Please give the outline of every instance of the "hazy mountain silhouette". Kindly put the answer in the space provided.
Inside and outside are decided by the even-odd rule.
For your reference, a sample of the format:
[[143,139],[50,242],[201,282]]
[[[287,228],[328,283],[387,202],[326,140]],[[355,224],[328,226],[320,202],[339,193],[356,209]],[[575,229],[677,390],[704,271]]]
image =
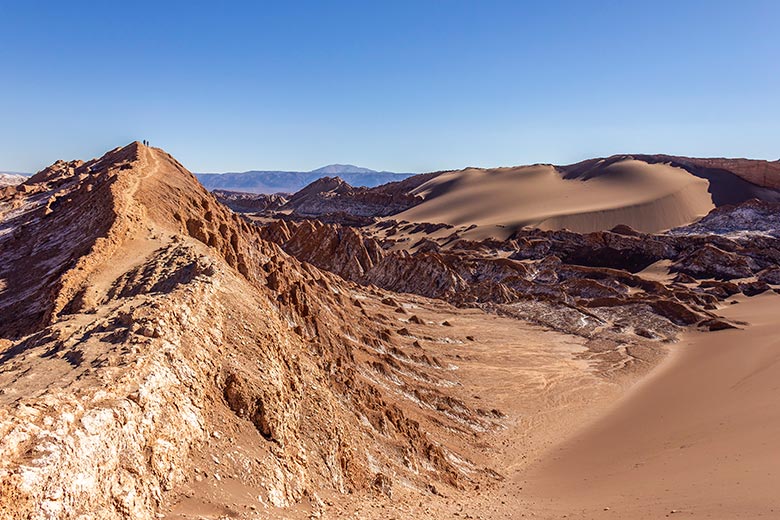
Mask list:
[[327,176],[338,176],[351,185],[358,186],[372,187],[391,182],[402,180],[412,175],[411,173],[397,173],[385,171],[377,171],[352,165],[332,164],[308,172],[288,171],[251,171],[236,173],[206,173],[196,174],[201,183],[209,190],[219,189],[233,191],[240,191],[256,193],[277,193],[281,192],[294,193],[320,178]]

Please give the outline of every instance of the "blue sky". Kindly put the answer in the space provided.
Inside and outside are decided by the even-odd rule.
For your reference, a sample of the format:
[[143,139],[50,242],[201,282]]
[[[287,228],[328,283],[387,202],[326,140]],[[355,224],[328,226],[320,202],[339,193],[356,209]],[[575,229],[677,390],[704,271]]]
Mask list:
[[49,2],[0,0],[0,170],[35,171],[59,158],[92,158],[111,148],[144,138],[172,153],[192,171],[240,171],[250,169],[312,169],[329,163],[346,162],[378,169],[411,171],[548,162],[560,164],[616,153],[664,153],[703,156],[739,156],[780,159],[780,2],[775,0],[719,1],[413,1],[309,2],[89,1]]

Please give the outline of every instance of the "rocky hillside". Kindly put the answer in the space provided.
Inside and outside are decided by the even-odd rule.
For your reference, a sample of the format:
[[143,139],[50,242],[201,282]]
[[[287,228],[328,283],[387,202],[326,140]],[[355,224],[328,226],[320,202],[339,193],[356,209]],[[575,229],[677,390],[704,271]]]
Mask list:
[[317,180],[293,195],[281,209],[290,211],[295,215],[306,217],[341,214],[356,217],[380,217],[394,214],[405,210],[421,202],[424,199],[411,193],[416,187],[437,174],[415,175],[406,180],[387,184],[374,188],[355,188],[339,177],[325,177]]
[[0,497],[0,518],[61,518],[148,519],[190,497],[209,498],[231,517],[251,509],[287,506],[304,499],[319,505],[319,493],[370,489],[389,494],[395,485],[425,493],[474,485],[494,475],[452,451],[453,440],[495,427],[498,415],[476,410],[447,393],[458,385],[442,382],[453,376],[413,338],[397,334],[391,318],[383,315],[385,292],[368,290],[292,258],[262,237],[258,229],[219,204],[182,165],[163,151],[133,143],[92,161],[57,162],[20,185],[0,192]]

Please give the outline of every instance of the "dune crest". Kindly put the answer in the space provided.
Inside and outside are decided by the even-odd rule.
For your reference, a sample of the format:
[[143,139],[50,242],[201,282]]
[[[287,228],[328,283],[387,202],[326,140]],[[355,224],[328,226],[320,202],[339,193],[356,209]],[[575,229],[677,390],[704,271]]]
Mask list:
[[421,185],[413,194],[426,197],[425,202],[393,217],[399,220],[426,222],[441,222],[454,225],[475,225],[486,228],[479,233],[495,236],[507,236],[520,227],[531,226],[547,229],[566,228],[580,232],[608,229],[619,224],[627,224],[640,231],[655,232],[686,224],[704,215],[714,208],[706,180],[693,176],[684,170],[663,164],[648,164],[639,160],[625,159],[592,172],[570,177],[552,165],[538,165],[515,168],[484,169],[470,169],[442,174]]

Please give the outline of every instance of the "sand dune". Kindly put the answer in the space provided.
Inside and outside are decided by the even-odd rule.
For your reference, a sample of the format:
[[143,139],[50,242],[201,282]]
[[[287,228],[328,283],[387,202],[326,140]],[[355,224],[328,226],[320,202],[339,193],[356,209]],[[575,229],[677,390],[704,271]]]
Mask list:
[[776,493],[780,479],[780,451],[776,448],[780,434],[780,408],[776,405],[780,386],[780,339],[777,334],[776,320],[780,299],[776,294],[766,293],[723,310],[724,316],[751,323],[743,329],[689,335],[657,372],[618,403],[614,410],[550,456],[534,471],[524,477],[526,493],[540,510],[550,514],[580,511],[580,517],[659,518],[674,512],[687,516],[713,518],[776,518],[780,513],[780,496]]
[[416,222],[442,222],[458,226],[476,224],[479,228],[471,234],[504,237],[521,226],[534,226],[546,229],[566,228],[581,232],[608,229],[618,224],[627,224],[641,231],[654,232],[689,223],[714,208],[706,180],[698,178],[679,168],[627,159],[573,178],[567,178],[552,165],[537,165],[513,168],[483,169],[469,169],[441,174],[422,185],[412,193],[426,197],[426,201],[392,218]]

